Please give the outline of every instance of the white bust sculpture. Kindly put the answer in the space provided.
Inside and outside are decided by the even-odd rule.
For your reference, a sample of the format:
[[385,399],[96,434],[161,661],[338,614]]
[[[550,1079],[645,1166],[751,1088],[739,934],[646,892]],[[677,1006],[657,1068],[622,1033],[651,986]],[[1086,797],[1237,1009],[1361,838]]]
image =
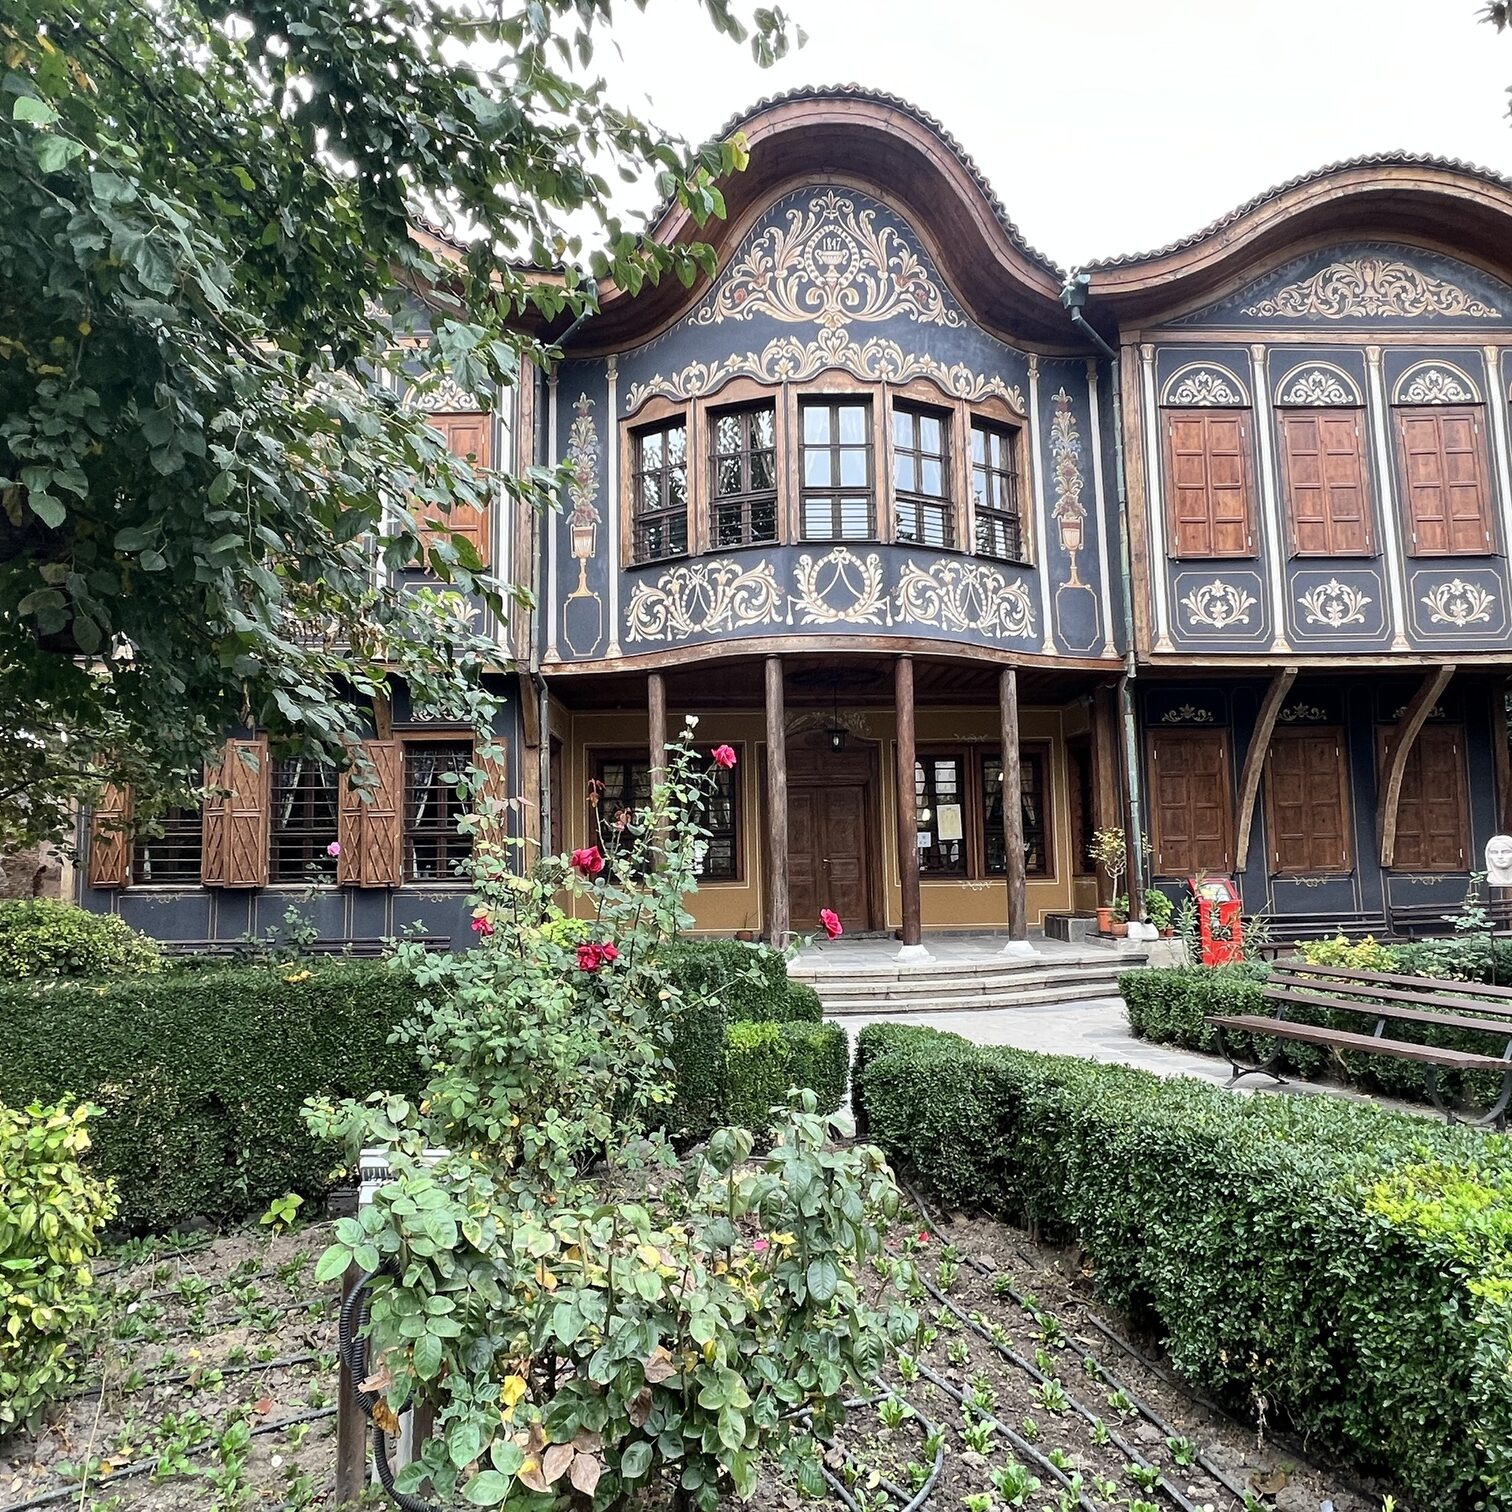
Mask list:
[[1491,837],[1484,851],[1488,884],[1495,887],[1512,887],[1512,836],[1501,834]]

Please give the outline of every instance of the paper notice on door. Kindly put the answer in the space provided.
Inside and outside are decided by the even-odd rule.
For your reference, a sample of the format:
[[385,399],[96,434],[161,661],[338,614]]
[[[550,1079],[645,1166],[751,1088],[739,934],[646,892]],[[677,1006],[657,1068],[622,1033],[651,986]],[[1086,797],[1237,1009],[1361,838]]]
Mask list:
[[941,841],[960,841],[963,837],[963,826],[962,805],[941,805],[938,809],[938,836]]

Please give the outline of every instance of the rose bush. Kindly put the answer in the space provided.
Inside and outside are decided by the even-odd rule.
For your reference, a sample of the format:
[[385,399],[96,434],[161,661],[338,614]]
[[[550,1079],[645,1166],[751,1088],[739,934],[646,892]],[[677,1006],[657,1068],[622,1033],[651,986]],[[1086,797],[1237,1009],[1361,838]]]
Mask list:
[[[313,1129],[388,1148],[396,1178],[357,1219],[343,1220],[317,1274],[330,1281],[352,1264],[381,1273],[373,1283],[368,1356],[384,1422],[418,1395],[437,1407],[437,1434],[401,1476],[402,1489],[502,1508],[606,1507],[655,1482],[708,1509],[730,1488],[749,1496],[760,1451],[809,1431],[792,1413],[807,1406],[822,1424],[874,1373],[888,1333],[910,1336],[918,1322],[904,1310],[887,1320],[861,1305],[855,1280],[898,1202],[883,1158],[871,1147],[832,1148],[812,1093],[800,1093],[759,1163],[748,1130],[719,1130],[702,1156],[682,1165],[653,1129],[671,1091],[667,1050],[683,1001],[667,965],[707,844],[697,818],[714,777],[686,736],[673,746],[648,810],[616,817],[621,840],[606,858],[596,847],[518,871],[501,821],[484,798],[473,849],[479,946],[459,956],[431,954],[411,941],[400,957],[428,997],[408,1030],[429,1076],[421,1098],[310,1106]],[[590,917],[573,922],[560,904],[565,896]]]

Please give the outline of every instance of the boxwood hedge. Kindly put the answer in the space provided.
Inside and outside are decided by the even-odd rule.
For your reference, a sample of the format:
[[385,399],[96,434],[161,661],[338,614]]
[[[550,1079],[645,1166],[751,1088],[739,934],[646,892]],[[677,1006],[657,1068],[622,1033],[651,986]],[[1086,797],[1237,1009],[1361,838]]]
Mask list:
[[[0,985],[0,1104],[51,1103],[66,1095],[85,1098],[102,1110],[92,1127],[95,1169],[117,1181],[121,1227],[156,1232],[197,1217],[228,1223],[256,1213],[284,1191],[319,1196],[345,1161],[341,1151],[312,1141],[300,1112],[307,1096],[363,1097],[376,1090],[415,1093],[424,1079],[410,1045],[389,1043],[394,1029],[414,1013],[423,995],[413,982],[385,962],[327,961],[293,964],[219,965],[135,977]],[[847,1066],[843,1030],[818,1024],[818,998],[788,982],[781,955],[732,942],[741,971],[729,978],[703,941],[679,949],[679,969],[701,973],[694,992],[676,975],[687,1008],[677,1019],[670,1054],[677,1091],[666,1125],[676,1135],[695,1138],[755,1107],[763,1124],[770,1084],[781,1080],[778,1102],[794,1082],[813,1087],[828,1112],[844,1099]],[[727,1037],[742,1013],[763,1011],[780,1038],[776,1058],[727,1053]],[[745,972],[760,978],[759,993]]]
[[729,1027],[727,1058],[729,1083],[728,1120],[759,1130],[770,1124],[772,1107],[786,1104],[790,1088],[812,1088],[823,1111],[834,1111],[844,1098],[847,1076],[848,1044],[845,1030],[836,1023],[736,1023]]
[[852,1089],[871,1138],[955,1205],[994,1211],[1081,1245],[1109,1302],[1161,1331],[1176,1369],[1240,1412],[1258,1410],[1386,1480],[1427,1508],[1512,1510],[1512,1142],[1334,1098],[1240,1097],[1196,1081],[970,1043],[938,1031],[882,1024],[861,1032]]

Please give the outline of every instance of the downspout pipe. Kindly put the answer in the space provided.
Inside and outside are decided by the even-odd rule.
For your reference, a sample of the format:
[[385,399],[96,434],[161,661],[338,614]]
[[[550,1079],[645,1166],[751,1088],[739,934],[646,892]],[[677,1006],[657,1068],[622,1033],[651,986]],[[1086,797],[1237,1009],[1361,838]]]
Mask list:
[[[551,789],[550,734],[550,691],[541,669],[542,607],[545,603],[544,582],[545,551],[544,530],[534,530],[530,585],[536,610],[532,618],[528,663],[529,673],[537,700],[539,817],[538,838],[541,856],[548,854],[551,842],[551,816],[554,798]],[[538,388],[536,407],[537,427],[532,442],[532,460],[538,465],[554,464],[556,437],[550,433],[550,419],[545,398],[546,371],[535,369],[532,377]],[[592,277],[583,283],[589,302],[552,345],[558,354],[553,366],[560,361],[564,347],[598,308],[598,284]]]
[[1138,737],[1133,684],[1137,676],[1132,598],[1133,588],[1129,533],[1123,419],[1121,397],[1121,356],[1085,317],[1084,310],[1089,294],[1090,274],[1075,270],[1067,279],[1059,296],[1074,328],[1100,351],[1110,364],[1111,407],[1115,447],[1115,489],[1118,516],[1123,625],[1125,642],[1124,671],[1119,681],[1119,699],[1124,748],[1127,800],[1125,831],[1130,918],[1142,918],[1146,884]]

